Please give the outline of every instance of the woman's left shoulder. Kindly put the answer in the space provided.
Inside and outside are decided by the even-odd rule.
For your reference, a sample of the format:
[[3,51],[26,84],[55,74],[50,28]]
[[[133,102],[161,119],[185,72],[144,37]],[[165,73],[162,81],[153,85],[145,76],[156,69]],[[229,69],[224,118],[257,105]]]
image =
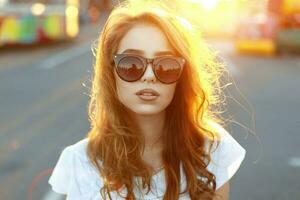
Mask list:
[[246,150],[238,143],[228,131],[219,124],[214,124],[217,131],[219,144],[218,146],[216,140],[213,146],[211,153],[211,161],[207,167],[207,169],[213,173],[216,177],[217,190],[219,188],[229,180],[233,177],[233,176],[238,170],[241,164],[244,159],[246,154]]

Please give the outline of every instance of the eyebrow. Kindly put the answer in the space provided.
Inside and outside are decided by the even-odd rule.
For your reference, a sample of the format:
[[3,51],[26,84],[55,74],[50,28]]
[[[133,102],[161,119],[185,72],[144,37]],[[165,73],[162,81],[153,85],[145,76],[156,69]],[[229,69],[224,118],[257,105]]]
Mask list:
[[[145,52],[145,51],[137,49],[127,49],[122,52],[124,53],[131,53],[142,54],[142,56]],[[171,51],[158,51],[153,55],[157,56],[170,55],[175,55],[175,53]]]

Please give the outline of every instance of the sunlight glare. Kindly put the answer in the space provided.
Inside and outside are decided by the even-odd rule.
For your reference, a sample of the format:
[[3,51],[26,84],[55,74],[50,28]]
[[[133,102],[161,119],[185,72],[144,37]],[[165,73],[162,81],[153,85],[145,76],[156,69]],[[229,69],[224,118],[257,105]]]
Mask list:
[[176,19],[183,25],[187,28],[187,29],[192,30],[193,27],[192,27],[191,23],[187,20],[178,16],[176,16]]
[[196,3],[200,3],[203,7],[204,8],[208,10],[212,10],[213,9],[218,5],[219,1],[220,0],[192,0],[192,2]]

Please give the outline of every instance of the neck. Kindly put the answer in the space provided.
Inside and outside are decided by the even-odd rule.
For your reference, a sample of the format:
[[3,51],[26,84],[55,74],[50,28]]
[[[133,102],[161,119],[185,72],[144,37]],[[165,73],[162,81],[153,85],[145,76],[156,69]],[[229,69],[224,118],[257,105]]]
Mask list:
[[165,120],[165,111],[163,111],[159,113],[154,115],[141,115],[134,113],[134,118],[137,124],[140,128],[143,135],[145,139],[145,150],[153,150],[159,148],[161,148],[161,137],[163,133],[163,129]]
[[161,168],[163,162],[162,159],[162,153],[161,155],[163,148],[162,141],[161,137],[163,133],[164,124],[165,120],[165,111],[162,112],[154,115],[139,115],[135,113],[133,114],[133,118],[140,129],[143,136],[145,140],[145,147],[143,152],[142,153],[142,158],[148,165],[152,167],[154,172],[158,169]]

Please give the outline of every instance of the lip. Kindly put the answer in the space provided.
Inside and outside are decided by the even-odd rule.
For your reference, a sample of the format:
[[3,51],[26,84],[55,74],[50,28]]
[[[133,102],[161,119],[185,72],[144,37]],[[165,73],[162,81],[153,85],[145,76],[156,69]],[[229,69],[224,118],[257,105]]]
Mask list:
[[137,95],[141,100],[146,101],[153,101],[157,99],[158,97],[159,96],[151,95]]
[[143,93],[150,93],[152,97],[153,96],[159,96],[160,94],[156,91],[152,89],[148,88],[141,90],[135,93],[137,95],[143,95],[144,97]]

